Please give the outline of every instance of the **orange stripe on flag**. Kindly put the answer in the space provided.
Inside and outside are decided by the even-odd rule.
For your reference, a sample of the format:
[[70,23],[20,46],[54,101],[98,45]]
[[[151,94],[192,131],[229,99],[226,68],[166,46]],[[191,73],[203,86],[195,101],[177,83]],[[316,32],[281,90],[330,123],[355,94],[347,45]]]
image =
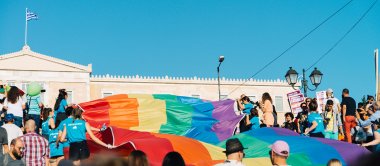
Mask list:
[[109,109],[110,126],[116,126],[120,128],[128,129],[131,127],[135,127],[139,125],[138,116],[138,107],[139,105],[137,99],[133,98],[128,98],[128,95],[113,95],[115,96],[110,96],[104,99],[109,103],[110,108]]

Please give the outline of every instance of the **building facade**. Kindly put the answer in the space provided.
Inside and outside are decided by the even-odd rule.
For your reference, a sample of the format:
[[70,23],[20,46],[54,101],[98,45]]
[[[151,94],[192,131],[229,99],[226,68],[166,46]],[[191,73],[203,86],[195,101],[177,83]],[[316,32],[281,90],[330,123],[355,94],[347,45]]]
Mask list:
[[[68,103],[79,103],[97,99],[116,94],[171,94],[185,96],[190,96],[210,100],[218,100],[218,82],[216,78],[180,77],[172,77],[166,76],[162,77],[133,76],[92,75],[92,64],[86,66],[66,61],[31,51],[30,47],[24,46],[21,51],[3,55],[0,56],[0,80],[4,84],[16,86],[25,91],[30,82],[39,82],[46,91],[41,94],[43,102],[49,107],[53,106],[59,89],[66,89],[69,96]],[[250,97],[254,101],[260,100],[261,96],[264,92],[268,92],[271,96],[278,112],[279,122],[283,123],[283,114],[290,111],[286,94],[295,90],[283,80],[252,80],[246,81],[242,79],[231,79],[221,78],[221,98],[224,99],[228,98],[235,99],[244,94]]]

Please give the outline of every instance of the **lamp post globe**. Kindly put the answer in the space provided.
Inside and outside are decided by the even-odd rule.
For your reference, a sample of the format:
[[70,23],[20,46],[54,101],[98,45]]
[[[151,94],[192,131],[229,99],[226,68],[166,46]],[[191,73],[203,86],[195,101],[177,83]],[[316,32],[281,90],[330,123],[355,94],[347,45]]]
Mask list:
[[321,83],[322,78],[323,74],[318,70],[316,69],[318,68],[314,68],[313,72],[311,73],[309,77],[313,85],[316,87]]
[[294,69],[293,70],[291,66],[290,68],[287,72],[285,76],[286,80],[288,84],[293,86],[294,85],[297,83],[298,79],[298,74]]

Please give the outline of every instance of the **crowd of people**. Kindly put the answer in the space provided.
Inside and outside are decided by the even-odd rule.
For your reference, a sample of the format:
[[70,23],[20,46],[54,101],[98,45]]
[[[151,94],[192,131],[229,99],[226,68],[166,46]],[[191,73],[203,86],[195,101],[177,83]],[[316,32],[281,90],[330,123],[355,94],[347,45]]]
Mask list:
[[[351,97],[348,89],[343,89],[341,102],[335,97],[332,89],[326,89],[326,98],[322,101],[322,105],[319,105],[316,98],[305,98],[305,101],[300,104],[301,111],[296,114],[289,112],[285,113],[285,122],[281,125],[277,125],[277,113],[274,106],[273,106],[271,97],[268,93],[264,93],[260,101],[254,102],[250,101],[249,97],[243,95],[238,99],[236,100],[240,114],[245,114],[244,120],[240,122],[239,129],[235,134],[262,127],[282,127],[293,131],[305,136],[325,138],[344,141],[357,144],[366,147],[370,150],[376,152],[380,152],[380,138],[379,117],[380,119],[380,102],[375,100],[373,96],[368,95],[366,100],[358,103]],[[262,111],[262,115],[260,118],[258,112]],[[320,109],[317,107],[323,107]]]
[[[30,166],[39,165],[105,165],[139,165],[148,165],[148,159],[143,151],[134,151],[126,158],[112,158],[112,160],[99,160],[103,157],[95,158],[90,162],[82,162],[89,158],[90,154],[86,139],[86,133],[96,144],[111,149],[115,147],[102,141],[95,136],[93,132],[98,132],[104,130],[93,127],[82,118],[82,109],[78,106],[67,104],[68,95],[64,89],[59,90],[54,108],[45,107],[39,94],[35,95],[24,95],[22,91],[13,85],[9,90],[0,89],[1,120],[0,125],[0,153],[0,165],[26,165]],[[252,102],[248,96],[242,95],[236,101],[239,112],[245,116],[234,134],[264,127],[282,127],[306,136],[340,140],[358,144],[376,152],[380,151],[376,145],[380,144],[380,131],[379,127],[380,109],[380,102],[375,102],[373,96],[368,96],[367,101],[358,103],[349,95],[349,89],[343,89],[341,102],[333,96],[333,89],[327,89],[327,98],[323,101],[322,112],[317,111],[319,106],[316,99],[306,98],[304,102],[300,104],[302,111],[296,114],[289,112],[285,114],[285,122],[279,125],[276,109],[269,93],[264,93],[260,101]],[[226,152],[227,160],[219,165],[240,165],[244,155],[244,147],[238,139],[231,139],[226,142]],[[290,153],[289,145],[285,142],[280,140],[271,145],[269,154],[272,164],[285,165]],[[178,152],[169,152],[163,161],[163,165],[184,165],[184,160]],[[331,163],[339,162],[332,159]]]

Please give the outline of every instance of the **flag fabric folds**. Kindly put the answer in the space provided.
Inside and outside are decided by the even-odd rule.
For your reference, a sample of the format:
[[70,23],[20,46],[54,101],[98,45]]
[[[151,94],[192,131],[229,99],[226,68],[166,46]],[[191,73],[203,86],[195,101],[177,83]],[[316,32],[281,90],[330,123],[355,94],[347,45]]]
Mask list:
[[[242,115],[236,115],[234,111],[234,100],[212,101],[207,101],[195,98],[181,96],[158,94],[147,95],[122,94],[78,104],[84,111],[83,118],[93,126],[99,128],[104,124],[109,126],[108,130],[95,134],[99,139],[118,147],[112,150],[122,156],[126,156],[133,150],[141,150],[146,153],[151,165],[156,166],[160,165],[166,152],[177,151],[181,153],[187,165],[204,166],[222,162],[226,157],[223,152],[226,140],[230,138],[239,138],[244,147],[249,147],[245,151],[245,157],[243,161],[246,165],[270,165],[269,146],[277,140],[286,141],[290,147],[290,156],[287,164],[304,166],[313,165],[325,165],[332,158],[338,159],[345,165],[352,165],[360,160],[361,155],[370,153],[365,148],[344,142],[327,139],[305,137],[287,129],[279,128],[262,128],[234,135],[234,130],[243,117]],[[99,151],[99,146],[95,145],[93,141],[89,141],[91,153]]]
[[27,10],[26,15],[26,20],[28,21],[33,20],[37,20],[38,18],[37,14],[34,13],[29,11],[30,10]]

